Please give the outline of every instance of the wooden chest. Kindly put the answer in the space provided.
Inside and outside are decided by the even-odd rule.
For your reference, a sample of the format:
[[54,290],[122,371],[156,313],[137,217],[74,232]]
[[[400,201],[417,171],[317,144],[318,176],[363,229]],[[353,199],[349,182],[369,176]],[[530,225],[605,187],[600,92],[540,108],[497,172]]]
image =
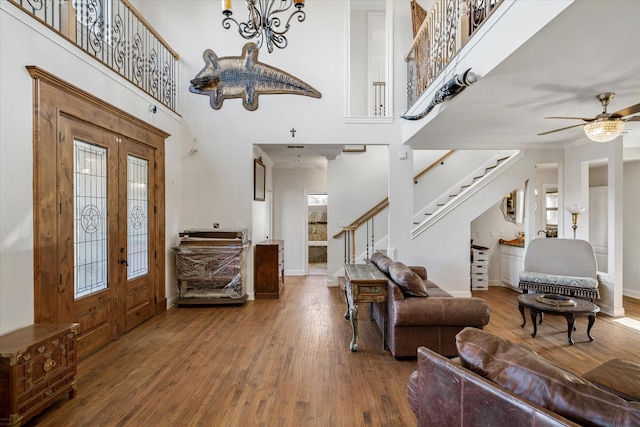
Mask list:
[[18,426],[40,412],[65,394],[72,398],[76,388],[77,361],[76,350],[76,323],[68,324],[46,324],[32,325],[0,337],[0,425]]

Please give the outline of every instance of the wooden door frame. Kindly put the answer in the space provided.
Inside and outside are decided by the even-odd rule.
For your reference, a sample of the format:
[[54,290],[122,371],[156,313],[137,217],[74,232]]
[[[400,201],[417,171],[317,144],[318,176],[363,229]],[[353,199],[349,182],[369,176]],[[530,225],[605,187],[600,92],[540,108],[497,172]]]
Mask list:
[[155,255],[156,281],[154,288],[156,314],[166,311],[165,246],[165,160],[164,142],[170,135],[57,77],[35,66],[26,66],[33,80],[33,163],[34,273],[34,323],[56,323],[73,321],[71,307],[67,305],[58,306],[58,302],[65,290],[60,266],[63,261],[58,235],[59,205],[57,186],[58,144],[62,136],[59,130],[60,115],[63,114],[119,134],[125,137],[152,147],[155,153],[154,163],[156,202],[155,210],[157,216],[156,229],[151,231],[157,238],[159,252]]

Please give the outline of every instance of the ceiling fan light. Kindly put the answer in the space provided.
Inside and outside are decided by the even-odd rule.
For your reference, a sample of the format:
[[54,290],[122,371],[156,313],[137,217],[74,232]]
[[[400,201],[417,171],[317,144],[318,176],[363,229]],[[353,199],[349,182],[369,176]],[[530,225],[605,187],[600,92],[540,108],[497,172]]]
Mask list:
[[617,119],[611,119],[607,120],[597,120],[586,124],[583,128],[587,137],[593,141],[602,143],[611,141],[620,135],[624,128],[624,121]]

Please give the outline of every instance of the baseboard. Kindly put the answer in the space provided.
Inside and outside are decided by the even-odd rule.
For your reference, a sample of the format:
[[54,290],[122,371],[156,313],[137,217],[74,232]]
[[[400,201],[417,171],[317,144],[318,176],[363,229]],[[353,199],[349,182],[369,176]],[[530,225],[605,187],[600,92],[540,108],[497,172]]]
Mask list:
[[640,291],[633,290],[629,289],[623,289],[623,295],[629,297],[637,299],[640,299]]

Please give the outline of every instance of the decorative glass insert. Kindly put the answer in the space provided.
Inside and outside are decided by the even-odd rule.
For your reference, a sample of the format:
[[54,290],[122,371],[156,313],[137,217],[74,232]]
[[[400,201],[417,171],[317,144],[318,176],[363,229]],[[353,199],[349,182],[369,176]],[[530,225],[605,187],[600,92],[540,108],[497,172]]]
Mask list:
[[127,197],[128,225],[127,229],[128,249],[127,259],[128,263],[127,276],[128,280],[147,274],[149,270],[149,247],[148,212],[148,161],[129,155],[127,158]]
[[77,299],[108,288],[108,250],[107,195],[107,149],[74,139],[74,164],[73,168],[74,188],[74,297]]

